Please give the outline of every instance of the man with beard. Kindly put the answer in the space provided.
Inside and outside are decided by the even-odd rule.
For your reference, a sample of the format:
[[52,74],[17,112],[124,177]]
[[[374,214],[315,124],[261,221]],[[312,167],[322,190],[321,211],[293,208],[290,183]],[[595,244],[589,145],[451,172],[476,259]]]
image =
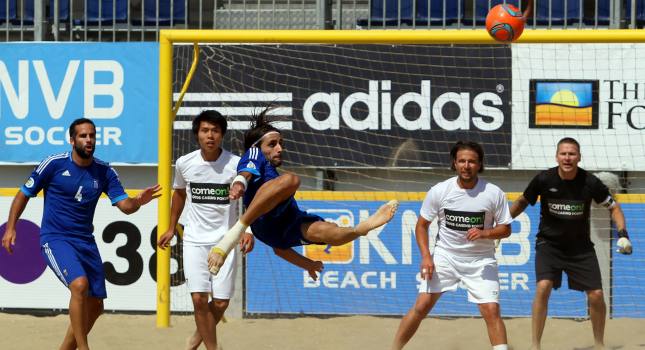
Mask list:
[[[512,220],[504,192],[496,186],[478,177],[478,173],[484,171],[484,151],[478,143],[458,141],[452,148],[450,152],[452,160],[451,168],[457,175],[433,186],[428,192],[423,202],[415,229],[416,238],[421,257],[420,273],[422,281],[416,303],[402,319],[391,349],[401,349],[412,337],[422,321],[430,311],[444,292],[456,290],[461,282],[468,291],[468,301],[477,304],[488,329],[489,340],[494,350],[508,350],[505,326],[500,316],[499,297],[500,290],[494,240],[508,237],[511,233],[510,224]],[[435,218],[438,222],[439,230],[435,251],[430,254],[429,243],[429,225]]]
[[96,141],[96,127],[90,119],[81,118],[73,121],[69,129],[72,151],[50,156],[38,165],[16,195],[12,203],[5,232],[2,239],[2,245],[11,254],[16,243],[16,224],[31,197],[36,196],[43,188],[45,192],[44,206],[40,237],[41,251],[49,267],[71,292],[69,307],[70,323],[60,349],[88,349],[87,335],[103,310],[103,300],[107,297],[103,264],[94,238],[92,221],[97,203],[102,193],[107,194],[112,204],[126,214],[133,214],[143,205],[158,197],[159,185],[148,187],[133,198],[127,196],[114,169],[107,163],[93,157]]
[[398,202],[393,200],[383,205],[371,216],[354,227],[340,227],[334,223],[324,221],[321,217],[300,210],[294,196],[300,185],[300,177],[291,173],[279,174],[277,170],[282,164],[283,141],[282,132],[266,120],[267,109],[255,117],[251,128],[244,134],[244,144],[245,152],[237,167],[237,175],[233,180],[230,192],[231,199],[237,199],[243,195],[243,203],[247,210],[211,251],[208,258],[210,271],[216,275],[226,258],[250,224],[254,237],[273,248],[276,255],[308,272],[312,279],[317,279],[316,273],[323,270],[322,262],[309,259],[295,252],[292,247],[310,244],[328,244],[334,246],[345,244],[367,234],[372,230],[385,224],[392,219],[398,207]]

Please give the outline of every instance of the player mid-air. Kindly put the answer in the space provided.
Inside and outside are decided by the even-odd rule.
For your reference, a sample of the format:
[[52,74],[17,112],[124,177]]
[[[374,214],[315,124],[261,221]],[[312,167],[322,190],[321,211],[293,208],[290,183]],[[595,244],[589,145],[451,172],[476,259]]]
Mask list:
[[316,273],[322,271],[322,262],[311,260],[295,252],[291,247],[310,244],[326,244],[337,246],[350,242],[389,222],[398,208],[398,201],[393,200],[383,205],[371,216],[354,227],[340,227],[334,223],[327,222],[317,215],[313,215],[299,209],[294,196],[300,185],[299,177],[291,173],[279,174],[276,169],[282,165],[283,139],[281,132],[266,119],[267,109],[255,117],[251,129],[244,134],[244,144],[245,152],[237,167],[238,175],[234,178],[230,193],[231,200],[243,196],[243,203],[246,210],[237,222],[211,251],[208,258],[210,271],[216,275],[227,255],[250,224],[253,233],[258,239],[273,248],[277,255],[289,262],[308,271],[310,276],[315,279]]

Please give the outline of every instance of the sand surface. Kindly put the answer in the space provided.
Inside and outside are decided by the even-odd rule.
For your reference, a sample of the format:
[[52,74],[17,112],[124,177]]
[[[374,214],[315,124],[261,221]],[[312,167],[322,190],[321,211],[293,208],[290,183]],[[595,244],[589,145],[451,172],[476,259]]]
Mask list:
[[[317,318],[313,317],[293,318],[228,320],[217,328],[220,342],[224,350],[241,349],[388,349],[399,322],[399,318],[360,316]],[[132,315],[107,313],[100,318],[89,336],[91,349],[183,349],[186,338],[194,329],[193,316],[172,316],[172,327],[163,329],[155,328],[155,315]],[[68,315],[40,316],[0,313],[0,349],[56,349],[68,324]],[[465,318],[450,319],[444,318],[427,318],[406,349],[490,349],[484,323],[481,319]],[[548,319],[542,349],[593,349],[591,326],[589,321]],[[645,319],[615,319],[607,321],[606,338],[607,349],[645,349]],[[530,318],[505,319],[511,349],[528,349],[530,342]]]

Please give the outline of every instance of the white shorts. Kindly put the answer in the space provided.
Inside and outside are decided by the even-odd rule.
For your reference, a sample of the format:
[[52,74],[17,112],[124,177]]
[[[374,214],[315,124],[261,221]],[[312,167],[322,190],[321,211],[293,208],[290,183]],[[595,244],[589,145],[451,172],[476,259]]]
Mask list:
[[435,267],[432,277],[429,281],[423,280],[419,287],[419,293],[441,293],[447,291],[454,291],[459,287],[460,283],[468,292],[468,300],[473,303],[481,304],[486,303],[499,303],[499,291],[500,291],[497,262],[494,256],[488,257],[461,257],[447,252],[440,248],[436,248],[434,252],[433,259]]
[[215,276],[210,273],[208,266],[208,255],[211,249],[214,245],[183,245],[183,265],[188,291],[192,293],[196,292],[211,293],[213,299],[222,299],[226,300],[231,298],[234,291],[237,266],[235,262],[237,255],[237,249],[233,249],[226,259],[224,264]]

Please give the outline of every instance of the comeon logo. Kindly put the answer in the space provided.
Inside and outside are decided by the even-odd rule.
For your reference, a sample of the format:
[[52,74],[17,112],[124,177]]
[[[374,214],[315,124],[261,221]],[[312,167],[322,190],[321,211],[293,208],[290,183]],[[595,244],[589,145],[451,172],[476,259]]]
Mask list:
[[194,195],[202,195],[221,196],[228,196],[229,192],[228,188],[201,188],[191,187],[191,193]]
[[562,200],[560,199],[554,200],[552,199],[546,203],[549,213],[553,216],[557,218],[566,220],[571,219],[577,220],[582,218],[584,214],[585,208],[585,203],[582,201]]
[[485,220],[485,212],[476,212],[456,211],[445,209],[444,214],[445,223],[446,227],[458,231],[466,231],[472,228],[476,228],[483,229]]
[[230,204],[229,195],[229,184],[198,183],[190,182],[190,190],[191,200],[193,203],[216,204]]
[[599,125],[598,110],[598,80],[530,80],[530,101],[529,128],[566,128],[589,129],[598,129]]
[[474,225],[476,225],[483,224],[484,220],[483,217],[472,216],[472,217],[465,216],[451,215],[446,215],[446,220],[448,220],[452,222],[467,223]]
[[558,211],[565,211],[574,212],[583,211],[584,209],[584,204],[580,203],[581,204],[569,204],[553,203],[549,203],[549,205],[550,209]]
[[[445,92],[435,97],[431,95],[431,80],[424,80],[420,81],[420,92],[406,92],[394,99],[391,93],[391,80],[369,80],[367,92],[356,92],[349,95],[342,100],[339,92],[318,92],[309,96],[302,107],[304,120],[314,130],[339,130],[342,121],[348,127],[355,130],[389,130],[393,128],[393,123],[406,130],[431,130],[431,119],[442,130],[468,130],[472,127],[483,131],[491,131],[499,129],[503,124],[505,115],[501,109],[504,103],[499,95],[493,92],[484,92],[474,95],[468,92]],[[404,115],[404,109],[407,105],[417,105],[419,112],[417,116]],[[444,106],[453,105],[458,111],[458,115],[448,117],[444,115]],[[361,110],[366,111],[366,115],[359,116],[352,114],[359,109],[355,105],[361,105]],[[314,116],[314,109],[328,111],[327,115],[321,116],[319,112]],[[499,85],[498,90],[503,92],[503,86]]]

